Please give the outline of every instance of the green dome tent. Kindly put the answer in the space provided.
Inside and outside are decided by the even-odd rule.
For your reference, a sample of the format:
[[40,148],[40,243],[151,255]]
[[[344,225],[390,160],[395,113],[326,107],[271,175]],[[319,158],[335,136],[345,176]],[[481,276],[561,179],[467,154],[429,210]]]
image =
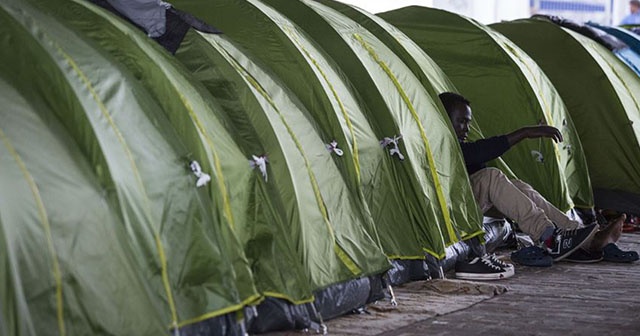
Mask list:
[[[203,19],[221,28],[230,39],[257,57],[282,79],[309,109],[324,134],[330,134],[328,139],[337,138],[338,142],[357,143],[361,132],[356,129],[355,138],[349,124],[360,126],[359,120],[368,120],[376,134],[372,137],[378,140],[400,134],[394,123],[392,113],[401,113],[384,109],[385,104],[378,89],[372,86],[376,94],[363,100],[375,99],[383,104],[365,104],[358,96],[371,95],[370,90],[362,88],[354,93],[362,84],[373,85],[371,79],[363,83],[350,73],[352,66],[344,63],[347,58],[360,63],[358,56],[371,65],[371,71],[358,64],[358,75],[393,84],[389,77],[373,59],[365,48],[360,47],[357,54],[341,44],[344,55],[327,58],[325,52],[332,57],[330,50],[312,33],[316,29],[333,29],[326,24],[303,31],[293,23],[289,19],[295,20],[293,12],[287,12],[285,6],[278,7],[275,2],[268,3],[278,8],[285,16],[258,1],[221,1],[205,5],[179,2],[174,3],[185,11],[204,13]],[[350,149],[358,154],[361,166],[356,166],[366,196],[371,208],[380,212],[373,215],[383,247],[390,257],[404,257],[423,258],[413,247],[411,242],[392,242],[395,235],[388,232],[398,232],[398,225],[408,225],[410,221],[420,220],[417,228],[408,227],[409,232],[416,230],[434,230],[425,227],[429,220],[433,223],[444,222],[442,212],[443,205],[434,189],[428,166],[420,168],[410,166],[410,160],[403,162],[386,156],[384,164],[392,166],[383,170],[376,166],[380,159],[365,157],[368,152]],[[444,257],[444,244],[436,228],[436,234],[429,231],[419,234],[432,240],[417,242],[422,249],[440,258]],[[379,190],[380,177],[373,176],[382,172],[396,174],[395,181],[400,182],[405,190],[399,193],[398,185]],[[413,197],[407,197],[410,190],[428,195],[430,201],[407,209],[404,202],[425,202]],[[394,211],[394,204],[400,204],[400,216],[394,219],[385,210]],[[477,223],[471,225],[464,236],[479,234]],[[443,128],[446,135],[436,137],[453,143],[447,129]],[[399,141],[401,153],[406,153],[403,135],[403,139]],[[418,151],[421,160],[426,164],[427,153]],[[411,89],[424,90],[415,81]],[[421,183],[411,182],[415,178],[427,179]],[[382,196],[389,197],[384,202],[374,201]],[[450,229],[446,229],[445,233],[457,239]],[[460,203],[464,206],[472,206],[475,212],[475,206],[468,203]],[[467,225],[468,219],[463,219],[460,225]],[[456,178],[451,178],[451,183],[459,183]],[[431,213],[441,213],[440,219]],[[429,104],[434,104],[430,98],[426,98]],[[365,138],[367,147],[371,138]],[[417,213],[408,217],[404,213]],[[402,101],[397,95],[396,104]],[[377,109],[372,113],[370,105]],[[305,36],[311,36],[315,40],[310,40]],[[447,127],[444,121],[440,127]],[[287,4],[293,6],[299,6],[295,3]],[[349,20],[340,16],[340,20]],[[415,188],[424,188],[423,192]],[[412,132],[420,132],[414,128]],[[313,41],[323,48],[316,46]],[[405,109],[403,113],[410,113]]]
[[[372,34],[343,15],[315,2],[299,2],[299,10],[312,14],[319,30],[332,32],[325,40],[295,14],[281,8],[292,20],[260,1],[175,2],[177,10],[159,9],[165,15],[166,27],[152,25],[159,36],[115,13],[107,2],[99,0],[8,0],[0,4],[0,100],[10,108],[0,111],[0,251],[6,256],[0,264],[0,334],[106,334],[129,335],[179,332],[185,336],[206,330],[213,334],[243,334],[241,319],[266,321],[266,328],[307,328],[317,307],[324,319],[344,313],[383,296],[380,276],[389,266],[389,259],[424,261],[425,254],[445,259],[447,245],[483,234],[457,145],[432,88],[423,85],[403,63]],[[187,21],[190,12],[227,33],[217,35],[174,26],[176,17]],[[288,314],[271,307],[272,299],[287,301]],[[352,41],[340,29],[352,27],[360,38]],[[380,140],[404,137],[383,147]],[[252,307],[257,305],[260,316],[254,316]]]
[[[319,2],[338,11],[366,29],[389,48],[407,66],[431,96],[438,107],[439,111],[446,115],[444,108],[440,103],[439,94],[445,92],[458,92],[453,84],[436,63],[417,45],[407,36],[394,26],[375,15],[353,6],[347,5],[340,2],[328,0],[320,0]],[[499,235],[507,235],[511,228],[503,221],[498,221],[494,218],[485,218],[484,230],[486,234],[485,239],[492,241],[486,248],[491,249],[492,244],[498,245],[503,242],[495,239]],[[471,139],[484,138],[481,131],[477,125],[477,121],[473,118],[471,128]],[[471,241],[466,244],[459,244],[448,246],[449,253],[454,254],[458,249],[463,249],[468,245],[473,249],[476,242]],[[511,177],[515,176],[501,158],[497,158],[494,163],[502,170]],[[467,195],[458,193],[456,197]],[[445,263],[451,261],[445,259]]]
[[[17,102],[56,127],[51,137],[62,136],[67,145],[79,143],[76,155],[81,166],[75,169],[73,160],[64,167],[71,171],[81,169],[89,182],[99,180],[97,204],[96,227],[84,226],[88,210],[76,211],[73,191],[66,203],[59,199],[59,208],[37,197],[63,191],[52,190],[41,175],[30,177],[21,156],[36,156],[38,143],[27,137],[12,139],[23,132],[17,121],[3,139],[7,161],[24,171],[24,192],[31,190],[35,213],[39,213],[46,236],[58,245],[49,244],[53,279],[42,277],[40,287],[51,288],[39,303],[24,296],[19,288],[33,291],[37,282],[30,273],[6,271],[15,287],[3,294],[3,310],[12,318],[4,318],[11,333],[49,330],[57,322],[61,333],[155,334],[176,326],[180,327],[242,309],[265,295],[282,295],[294,301],[313,299],[311,290],[385,270],[389,266],[377,243],[363,231],[364,213],[348,205],[356,201],[344,186],[324,143],[314,138],[311,126],[296,126],[310,161],[307,166],[280,120],[250,126],[262,132],[261,136],[244,133],[241,138],[259,140],[253,149],[263,148],[273,155],[267,170],[278,184],[265,186],[259,173],[252,171],[246,154],[229,134],[242,122],[229,123],[221,105],[185,68],[140,32],[114,16],[86,2],[34,1],[3,5],[3,28],[11,38],[4,47],[2,74],[9,86],[30,96]],[[97,247],[89,255],[113,253],[121,258],[97,263],[82,262],[83,251],[59,251],[55,248],[72,247],[83,227],[87,232],[82,243]],[[214,181],[199,190],[187,165],[196,158]],[[13,228],[18,214],[11,210],[2,211],[2,225]],[[14,251],[4,245],[14,260],[22,260],[29,249],[17,245]],[[327,216],[340,226],[332,228],[342,245],[337,248],[328,231]],[[259,107],[254,98],[226,97],[253,108]],[[255,114],[264,118],[271,112],[264,100]],[[115,230],[113,239],[96,244],[104,231]],[[6,241],[25,239],[20,231],[10,231]],[[137,301],[122,311],[108,303],[118,305],[130,299]],[[278,230],[272,226],[278,215],[287,226]],[[264,131],[280,125],[279,139]],[[63,211],[66,216],[55,221],[46,215]],[[131,274],[118,278],[116,268],[129,269]],[[86,300],[71,296],[87,290]],[[300,271],[297,260],[308,274],[291,276]],[[3,175],[5,183],[15,183],[11,175]],[[36,255],[30,264],[48,260]],[[299,236],[295,242],[284,239],[286,235]],[[253,87],[244,82],[244,95]],[[308,166],[313,166],[315,177],[308,174]],[[313,183],[324,183],[327,187],[314,188]],[[122,313],[126,318],[121,321],[112,320]],[[107,287],[98,279],[111,279]],[[277,198],[290,197],[279,205]],[[319,204],[319,191],[326,195]],[[91,306],[90,316],[82,307]],[[61,225],[74,226],[63,231]],[[297,246],[297,254],[290,251]]]
[[[405,171],[409,180],[401,182],[406,203],[412,202],[411,211],[420,231],[425,231],[425,227],[437,224],[445,246],[483,233],[479,228],[480,219],[465,175],[461,157],[457,152],[458,145],[448,126],[448,121],[426,90],[398,57],[372,34],[363,27],[331,8],[314,1],[289,2],[269,0],[265,1],[300,26],[341,68],[344,73],[351,81],[366,105],[370,120],[381,133],[380,137],[401,134],[400,150],[405,156],[404,161],[395,161],[397,169]],[[436,250],[438,237],[431,232],[422,233],[429,253],[439,258],[444,258],[443,247]],[[393,234],[387,230],[387,235]]]
[[[0,73],[3,79],[3,97],[12,99],[17,109],[2,109],[2,208],[0,221],[3,233],[2,254],[8,258],[3,267],[2,313],[8,334],[160,334],[186,320],[204,313],[235,311],[258,299],[249,265],[233,230],[231,215],[239,211],[251,174],[246,159],[200,95],[188,82],[163,78],[161,83],[171,83],[172,94],[159,101],[135,78],[141,74],[128,71],[118,62],[71,27],[58,20],[52,13],[88,13],[82,7],[58,1],[4,1],[0,7],[0,29],[3,34]],[[197,160],[204,171],[210,173],[212,181],[206,188],[196,188],[196,179],[188,168],[191,160]],[[159,50],[141,34],[134,31],[133,36],[141,43]],[[176,111],[163,103],[175,102]],[[78,20],[91,28],[93,22]],[[237,203],[226,203],[233,196]],[[239,182],[230,186],[228,179]]]
[[551,202],[565,212],[575,206],[588,209],[593,207],[593,199],[586,164],[579,139],[562,101],[552,84],[533,60],[502,35],[475,21],[453,13],[424,7],[407,7],[377,15],[399,28],[433,58],[464,96],[472,102],[474,116],[485,135],[504,134],[522,126],[543,122],[561,129],[565,141],[557,145],[550,140],[531,141],[523,142],[502,156],[515,175],[529,183]]
[[[237,127],[235,133],[238,143],[243,143],[255,153],[262,150],[269,154],[269,164],[271,175],[269,186],[279,191],[270,197],[291,197],[277,206],[287,211],[286,222],[278,224],[284,228],[278,235],[291,235],[290,244],[301,247],[298,258],[303,259],[313,288],[317,289],[358,276],[380,273],[389,266],[376,241],[369,236],[365,230],[370,219],[366,206],[350,192],[324,142],[314,128],[303,105],[291,93],[266,71],[262,69],[223,37],[212,35],[197,36],[193,31],[178,52],[178,59],[191,63],[190,68],[207,74],[202,78],[210,93],[223,102],[224,109]],[[288,263],[273,263],[278,259],[270,261],[274,264],[263,269],[265,279],[278,267],[288,268]],[[265,251],[253,246],[254,258],[262,257]],[[296,215],[305,227],[296,228],[291,221]],[[284,297],[294,302],[301,300],[273,291],[276,297]],[[250,227],[246,227],[240,235],[255,231]],[[273,222],[267,221],[261,225],[272,226]],[[316,237],[332,237],[329,241]],[[247,246],[254,244],[247,239]],[[336,245],[324,246],[328,242]],[[289,254],[296,251],[282,251]],[[261,281],[256,273],[257,283]],[[276,254],[273,258],[282,258]]]
[[[538,19],[530,19],[494,24],[492,28],[502,33],[533,57],[551,80],[562,97],[575,124],[584,148],[594,192],[596,206],[603,208],[640,213],[640,163],[637,159],[640,155],[639,137],[640,133],[640,78],[608,50],[592,40],[546,20]],[[562,53],[557,52],[561,46]]]

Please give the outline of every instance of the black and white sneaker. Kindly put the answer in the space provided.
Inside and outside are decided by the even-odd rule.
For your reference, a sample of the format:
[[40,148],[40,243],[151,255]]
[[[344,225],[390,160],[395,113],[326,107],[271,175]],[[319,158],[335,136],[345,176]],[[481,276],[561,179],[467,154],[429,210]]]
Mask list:
[[506,271],[507,275],[506,276],[507,278],[513,276],[515,273],[515,268],[513,264],[509,263],[507,263],[498,258],[495,254],[488,254],[482,257],[485,258],[489,260],[490,262]]
[[596,223],[588,226],[571,230],[556,229],[556,230],[552,239],[552,246],[547,249],[554,261],[558,261],[568,256],[582,246],[594,236],[599,227]]
[[494,264],[487,258],[476,257],[471,261],[461,261],[456,263],[455,270],[455,274],[456,278],[468,280],[495,280],[504,279],[509,277],[508,272],[502,268]]

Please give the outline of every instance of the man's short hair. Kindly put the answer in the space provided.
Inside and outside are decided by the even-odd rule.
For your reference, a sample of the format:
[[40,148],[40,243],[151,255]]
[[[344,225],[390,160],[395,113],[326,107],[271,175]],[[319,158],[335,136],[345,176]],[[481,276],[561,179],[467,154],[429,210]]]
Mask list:
[[445,92],[438,95],[447,112],[450,113],[454,109],[456,105],[461,104],[470,106],[470,101],[461,95],[456,93],[450,92]]
[[637,7],[640,7],[640,0],[632,0],[628,2],[630,3],[628,4],[633,5]]

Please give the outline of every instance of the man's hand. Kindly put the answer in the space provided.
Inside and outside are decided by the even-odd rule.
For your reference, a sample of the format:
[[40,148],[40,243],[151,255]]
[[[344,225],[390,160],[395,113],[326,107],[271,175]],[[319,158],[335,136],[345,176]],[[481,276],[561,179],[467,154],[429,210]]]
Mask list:
[[561,132],[556,128],[552,126],[544,125],[539,125],[537,126],[529,126],[523,127],[513,132],[506,135],[510,146],[514,145],[526,138],[534,139],[537,138],[550,138],[557,143],[558,142],[562,142],[563,138]]

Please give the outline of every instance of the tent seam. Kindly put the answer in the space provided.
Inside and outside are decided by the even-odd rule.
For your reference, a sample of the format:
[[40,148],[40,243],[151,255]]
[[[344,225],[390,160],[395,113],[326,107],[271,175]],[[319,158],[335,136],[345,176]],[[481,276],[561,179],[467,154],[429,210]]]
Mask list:
[[[133,169],[134,175],[145,197],[145,212],[150,221],[152,216],[149,212],[148,198],[137,167],[130,149],[120,131],[115,124],[110,114],[95,90],[89,80],[71,57],[71,56],[64,52],[61,47],[50,39],[52,43],[54,43],[57,50],[65,59],[73,69],[87,88],[98,105],[101,112],[113,129],[115,134],[122,146]],[[167,296],[168,302],[172,317],[173,324],[177,324],[177,313],[170,286],[167,270],[167,263],[162,243],[158,232],[154,228],[154,238],[156,243],[161,264],[162,274],[162,280]]]
[[37,186],[34,181],[25,164],[1,128],[0,129],[0,138],[20,168],[30,188],[34,199],[37,205],[40,220],[44,228],[47,241],[47,246],[51,255],[53,266],[53,273],[56,285],[56,305],[58,326],[60,335],[66,335],[66,330],[64,320],[64,312],[62,292],[62,278],[60,268],[51,233],[51,227]]
[[358,33],[352,35],[367,50],[370,55],[379,65],[389,77],[400,94],[404,102],[409,109],[419,129],[421,137],[425,145],[425,149],[429,163],[429,169],[434,180],[437,198],[441,208],[448,233],[451,241],[457,242],[458,238],[452,226],[452,222],[447,205],[444,199],[444,194],[442,186],[439,179],[430,145],[423,126],[419,119],[417,112],[406,93],[391,70],[378,56],[370,45],[368,45]]
[[323,79],[330,89],[339,106],[341,112],[347,124],[348,130],[349,128],[352,144],[353,161],[354,160],[358,184],[361,180],[361,176],[359,158],[357,142],[353,128],[353,125],[346,110],[342,101],[339,97],[337,92],[334,87],[330,82],[325,72],[321,68],[319,64],[315,58],[311,56],[307,49],[296,39],[294,35],[287,27],[283,27],[292,38],[292,39],[299,47],[304,53],[311,61],[314,66],[318,71],[321,75]]
[[294,142],[304,161],[317,203],[334,244],[334,250],[344,264],[355,276],[363,272],[348,255],[342,249],[338,244],[336,240],[335,234],[328,217],[328,213],[323,200],[315,175],[311,169],[309,161],[305,154],[301,144],[283,115],[270,96],[244,67],[237,62],[226,50],[222,50],[230,61],[230,63],[236,70],[242,74],[246,81],[250,83],[258,93],[263,96],[278,115],[281,121],[284,125],[287,131]]

